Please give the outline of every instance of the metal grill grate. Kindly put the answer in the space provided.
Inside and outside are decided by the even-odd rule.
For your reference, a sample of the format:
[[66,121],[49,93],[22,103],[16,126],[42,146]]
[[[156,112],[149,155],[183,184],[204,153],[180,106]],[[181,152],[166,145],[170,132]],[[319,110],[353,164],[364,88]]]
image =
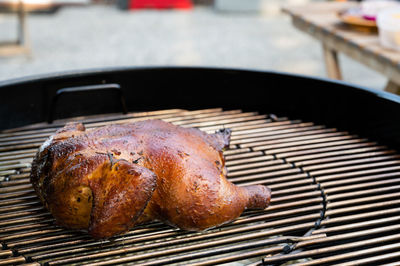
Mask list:
[[152,112],[82,118],[88,128],[113,123],[120,123],[153,118],[158,118],[186,127],[197,127],[210,133],[223,127],[231,128],[233,132],[230,149],[225,152],[230,180],[238,185],[266,184],[273,190],[271,206],[263,211],[247,211],[232,223],[202,233],[184,232],[159,223],[153,223],[137,227],[122,236],[118,236],[106,241],[95,241],[83,233],[66,230],[55,225],[51,216],[42,206],[29,183],[30,164],[38,146],[51,134],[66,121],[61,121],[53,125],[39,124],[0,133],[0,238],[3,248],[0,252],[0,264],[94,264],[99,265],[129,263],[148,265],[172,264],[195,265],[221,264],[231,262],[247,265],[299,264],[303,265],[338,264],[359,264],[400,263],[400,156],[393,150],[355,135],[307,122],[237,110],[227,111],[216,109],[189,111],[176,109]]

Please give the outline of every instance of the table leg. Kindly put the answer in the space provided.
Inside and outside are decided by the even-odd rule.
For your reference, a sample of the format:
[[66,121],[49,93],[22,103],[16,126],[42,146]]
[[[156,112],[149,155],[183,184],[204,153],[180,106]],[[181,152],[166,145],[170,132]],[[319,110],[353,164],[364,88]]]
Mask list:
[[400,85],[393,82],[394,81],[389,80],[384,89],[385,91],[390,92],[396,94],[400,94]]
[[332,79],[334,79],[341,80],[342,78],[341,71],[340,70],[337,52],[329,48],[325,45],[323,45],[323,51],[326,68],[328,77]]
[[26,51],[29,55],[30,49],[30,45],[29,41],[28,32],[26,24],[26,12],[24,4],[22,0],[19,1],[18,16],[18,38],[17,43],[26,50]]

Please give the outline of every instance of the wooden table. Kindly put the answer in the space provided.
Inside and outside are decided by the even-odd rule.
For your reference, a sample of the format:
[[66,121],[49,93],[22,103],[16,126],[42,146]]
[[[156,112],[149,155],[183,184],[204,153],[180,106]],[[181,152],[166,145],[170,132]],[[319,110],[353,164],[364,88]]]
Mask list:
[[381,73],[389,79],[385,89],[387,91],[400,94],[400,53],[393,50],[386,49],[379,44],[378,33],[364,32],[358,31],[348,25],[344,24],[337,15],[339,11],[351,7],[355,7],[359,4],[355,2],[323,2],[317,3],[313,2],[305,5],[284,7],[283,11],[290,15],[294,26],[298,29],[311,35],[322,43],[324,56],[328,77],[335,79],[342,79],[338,58],[338,53],[340,52],[361,63]]

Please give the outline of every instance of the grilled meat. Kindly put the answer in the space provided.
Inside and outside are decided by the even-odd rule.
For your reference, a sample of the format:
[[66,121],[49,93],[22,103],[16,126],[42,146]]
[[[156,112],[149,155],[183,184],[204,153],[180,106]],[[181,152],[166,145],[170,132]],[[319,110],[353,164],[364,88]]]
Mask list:
[[222,150],[229,145],[230,130],[222,130],[213,134],[207,134],[195,128],[184,128],[159,120],[149,120],[130,124],[112,125],[88,130],[81,124],[68,124],[47,140],[40,148],[32,164],[31,182],[41,200],[59,224],[68,228],[85,230],[96,239],[108,238],[126,231],[140,223],[157,220],[185,230],[200,231],[226,223],[238,217],[247,208],[265,208],[270,202],[270,189],[262,185],[243,187],[236,186],[227,181],[225,163]]

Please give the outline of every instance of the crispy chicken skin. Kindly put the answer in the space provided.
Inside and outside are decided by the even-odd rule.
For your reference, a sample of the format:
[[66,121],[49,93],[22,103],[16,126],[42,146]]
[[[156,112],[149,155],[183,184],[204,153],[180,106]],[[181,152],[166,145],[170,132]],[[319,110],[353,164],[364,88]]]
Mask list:
[[41,200],[54,217],[57,223],[68,228],[86,230],[93,238],[100,239],[107,238],[125,232],[137,224],[157,220],[185,230],[200,231],[226,223],[238,217],[247,208],[266,208],[270,200],[270,189],[262,185],[243,187],[235,186],[226,179],[226,169],[222,150],[229,145],[230,130],[222,130],[211,135],[194,128],[184,128],[159,120],[147,120],[129,124],[112,125],[88,130],[81,124],[68,124],[53,135],[41,146],[32,164],[31,179],[34,188]]

